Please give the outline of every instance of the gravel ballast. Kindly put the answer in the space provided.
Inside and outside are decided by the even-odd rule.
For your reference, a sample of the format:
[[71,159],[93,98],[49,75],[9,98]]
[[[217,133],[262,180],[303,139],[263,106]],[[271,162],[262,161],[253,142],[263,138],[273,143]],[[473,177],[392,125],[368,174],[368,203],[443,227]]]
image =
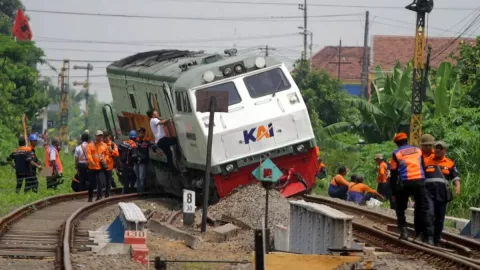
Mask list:
[[[265,213],[265,203],[266,191],[261,185],[256,184],[241,187],[233,191],[231,195],[223,199],[218,203],[209,208],[209,214],[215,217],[222,215],[228,215],[244,222],[249,225],[254,229],[260,229]],[[283,197],[280,192],[273,190],[269,190],[268,227],[272,232],[275,225],[289,226],[290,207],[288,200]]]

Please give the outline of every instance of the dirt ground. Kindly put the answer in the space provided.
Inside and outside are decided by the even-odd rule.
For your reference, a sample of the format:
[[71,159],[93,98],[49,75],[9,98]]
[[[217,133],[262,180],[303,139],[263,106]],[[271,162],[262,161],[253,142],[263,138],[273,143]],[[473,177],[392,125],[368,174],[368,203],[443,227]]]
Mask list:
[[26,259],[10,259],[0,258],[0,269],[17,270],[25,270],[29,269],[42,270],[50,270],[54,269],[54,263],[53,259],[41,261],[42,262],[38,261],[37,260],[33,261]]

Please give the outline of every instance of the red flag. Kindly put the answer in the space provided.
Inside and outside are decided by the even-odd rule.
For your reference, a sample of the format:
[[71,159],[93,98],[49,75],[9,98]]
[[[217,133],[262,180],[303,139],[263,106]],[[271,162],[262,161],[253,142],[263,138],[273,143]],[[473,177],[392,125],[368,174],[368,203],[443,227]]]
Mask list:
[[28,21],[26,17],[21,9],[18,9],[12,31],[13,35],[19,40],[31,40],[32,38],[32,34]]

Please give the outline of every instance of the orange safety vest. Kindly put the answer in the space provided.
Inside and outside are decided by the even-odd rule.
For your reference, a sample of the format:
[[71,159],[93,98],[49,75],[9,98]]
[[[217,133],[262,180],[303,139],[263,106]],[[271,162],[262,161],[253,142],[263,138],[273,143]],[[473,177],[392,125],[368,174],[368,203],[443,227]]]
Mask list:
[[94,144],[93,142],[89,143],[87,151],[88,167],[88,169],[93,170],[101,170],[102,168],[100,164],[101,159],[102,160],[106,162],[106,153],[108,152],[107,147],[107,145],[103,142],[98,143]]
[[[56,152],[55,153],[56,161],[55,159],[56,168],[55,168],[57,173],[62,173],[63,171],[63,166],[60,159],[59,151],[55,147],[51,145],[47,145],[45,151],[46,156],[45,161],[46,168],[47,167],[52,169],[55,169],[50,166],[50,154],[52,150]],[[56,171],[51,171],[54,172]]]
[[113,144],[115,146],[111,147],[114,149],[111,151],[108,149],[112,146],[112,141],[109,140],[106,144],[107,148],[107,150],[105,156],[105,160],[107,164],[107,171],[113,170],[114,166],[114,162],[113,157],[119,157],[119,153],[118,148],[116,144]]
[[378,169],[377,178],[377,183],[382,184],[382,183],[386,183],[387,181],[388,168],[387,165],[385,161],[382,161],[379,165]]
[[423,158],[422,153],[420,149],[416,147],[407,145],[397,148],[393,153],[393,157],[390,162],[391,170],[398,170],[398,175],[402,181],[416,181],[420,180],[425,179],[425,174],[423,166]]

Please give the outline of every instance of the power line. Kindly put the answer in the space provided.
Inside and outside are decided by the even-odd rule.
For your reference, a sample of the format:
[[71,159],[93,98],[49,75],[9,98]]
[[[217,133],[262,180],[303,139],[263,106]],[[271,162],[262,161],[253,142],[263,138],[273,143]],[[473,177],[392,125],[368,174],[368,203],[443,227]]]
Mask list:
[[[61,11],[43,10],[28,10],[28,12],[36,13],[57,14],[69,15],[88,16],[106,17],[129,18],[156,19],[179,20],[189,20],[212,21],[277,21],[282,22],[286,19],[303,19],[303,16],[280,16],[258,17],[190,17],[168,16],[139,15],[129,14],[98,13],[80,12]],[[319,18],[334,17],[357,16],[358,13],[354,14],[330,14],[309,16],[312,17]]]
[[[36,40],[34,41],[47,42],[52,42],[75,43],[91,43],[114,44],[132,45],[153,46],[158,47],[158,44],[178,43],[201,42],[206,42],[231,41],[234,39],[232,38],[204,39],[200,39],[196,40],[195,39],[181,40],[168,40],[146,41],[129,42],[127,41],[112,41],[90,40],[83,40],[69,39],[46,37],[37,37],[43,39],[48,39],[46,40]],[[254,36],[238,37],[235,39],[239,40],[251,40],[267,38],[276,38],[294,36],[298,36],[298,33],[287,33],[289,34],[267,35]],[[144,44],[146,43],[155,43],[153,44]]]
[[[219,0],[163,0],[163,2],[182,2],[205,3],[228,4],[236,4],[259,5],[294,6],[298,6],[298,3],[288,2],[272,2],[250,1],[241,1]],[[309,4],[309,7],[329,7],[352,8],[356,8],[391,9],[405,9],[405,6],[392,6],[370,5],[353,5],[331,4]],[[463,11],[471,11],[475,7],[435,7],[436,10]]]

